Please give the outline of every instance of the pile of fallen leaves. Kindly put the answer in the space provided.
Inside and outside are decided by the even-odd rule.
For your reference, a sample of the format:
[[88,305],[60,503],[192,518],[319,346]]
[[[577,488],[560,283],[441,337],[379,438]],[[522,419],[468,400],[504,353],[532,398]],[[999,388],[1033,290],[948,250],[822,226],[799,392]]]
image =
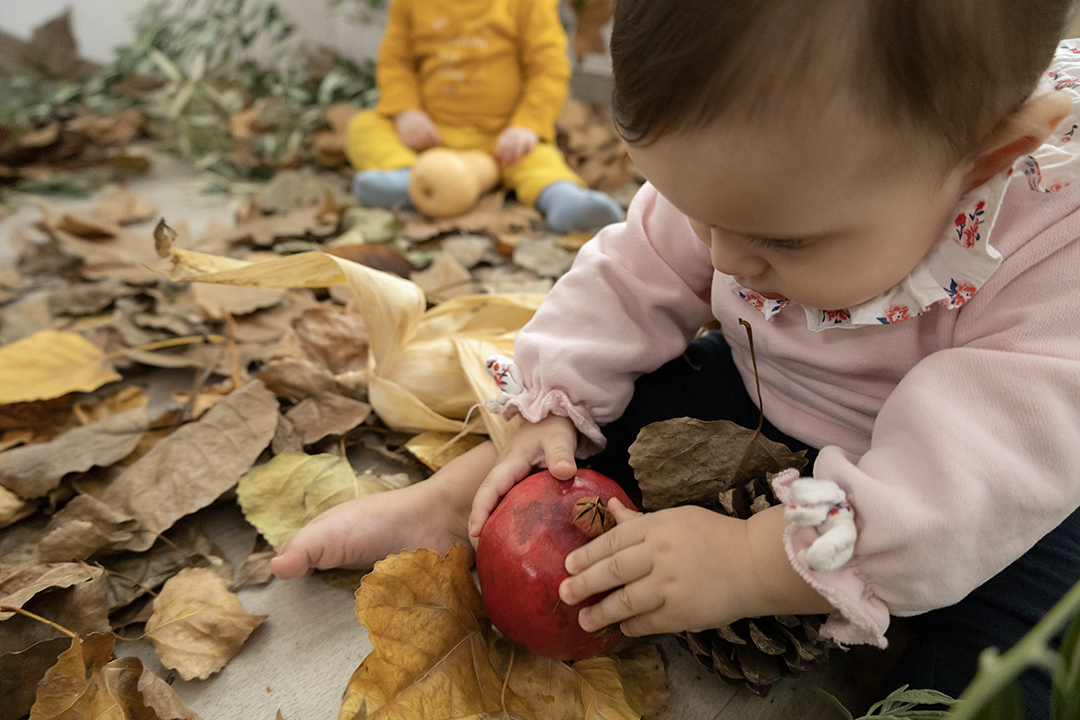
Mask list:
[[[212,223],[196,238],[181,219],[166,225],[153,207],[124,185],[109,186],[87,210],[62,212],[43,205],[36,223],[13,231],[17,262],[0,268],[0,603],[0,694],[0,718],[20,718],[37,699],[43,717],[78,694],[80,704],[108,691],[133,707],[178,707],[170,689],[132,658],[113,659],[111,632],[152,642],[163,664],[186,677],[204,677],[223,668],[262,619],[245,614],[231,591],[270,579],[267,562],[284,541],[321,511],[351,498],[417,481],[488,434],[498,440],[510,432],[504,420],[481,411],[464,427],[469,408],[499,392],[481,365],[490,351],[506,352],[554,279],[567,270],[584,236],[552,236],[537,215],[493,192],[469,215],[442,221],[357,207],[338,176],[286,171],[239,207],[232,224]],[[237,502],[261,536],[244,568],[233,569],[189,515],[218,502]],[[369,452],[398,469],[388,474],[356,473],[350,460]]]

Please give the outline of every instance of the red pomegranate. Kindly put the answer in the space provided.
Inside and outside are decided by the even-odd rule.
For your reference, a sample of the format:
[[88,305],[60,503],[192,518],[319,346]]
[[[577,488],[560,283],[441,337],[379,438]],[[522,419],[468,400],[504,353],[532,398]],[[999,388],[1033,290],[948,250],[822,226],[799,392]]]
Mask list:
[[578,613],[584,607],[598,602],[607,593],[595,595],[576,605],[568,606],[558,596],[559,584],[570,575],[565,571],[565,559],[569,553],[615,524],[605,505],[613,496],[630,509],[634,506],[618,484],[600,473],[581,469],[572,480],[562,481],[545,471],[531,475],[516,485],[504,496],[487,521],[480,535],[476,552],[476,567],[484,603],[493,625],[509,639],[525,646],[536,655],[567,661],[585,658],[604,652],[617,644],[622,637],[616,625],[591,633],[584,631],[578,623]]

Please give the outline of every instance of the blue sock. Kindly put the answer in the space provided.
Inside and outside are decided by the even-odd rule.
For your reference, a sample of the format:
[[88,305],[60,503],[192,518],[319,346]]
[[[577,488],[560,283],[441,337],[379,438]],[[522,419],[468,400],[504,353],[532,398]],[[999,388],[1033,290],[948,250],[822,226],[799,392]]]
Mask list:
[[408,193],[408,186],[412,168],[405,167],[389,171],[375,170],[362,171],[355,174],[352,181],[352,192],[362,206],[390,209],[396,207],[409,210],[414,209]]
[[545,216],[548,224],[553,230],[560,232],[596,230],[608,224],[624,220],[625,216],[621,207],[609,196],[601,192],[581,187],[570,181],[556,181],[545,187],[537,197],[536,206]]

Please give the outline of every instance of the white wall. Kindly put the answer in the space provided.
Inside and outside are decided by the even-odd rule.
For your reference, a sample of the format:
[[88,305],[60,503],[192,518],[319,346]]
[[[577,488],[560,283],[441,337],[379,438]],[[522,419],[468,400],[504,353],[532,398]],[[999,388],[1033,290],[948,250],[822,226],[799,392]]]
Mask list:
[[[110,62],[114,47],[130,42],[133,35],[133,18],[147,0],[0,0],[0,29],[28,39],[35,27],[71,8],[73,30],[84,58],[99,62]],[[382,32],[381,22],[371,25],[358,25],[348,21],[349,11],[329,8],[323,0],[278,0],[278,4],[296,22],[301,36],[313,43],[330,45],[349,58],[375,57]]]

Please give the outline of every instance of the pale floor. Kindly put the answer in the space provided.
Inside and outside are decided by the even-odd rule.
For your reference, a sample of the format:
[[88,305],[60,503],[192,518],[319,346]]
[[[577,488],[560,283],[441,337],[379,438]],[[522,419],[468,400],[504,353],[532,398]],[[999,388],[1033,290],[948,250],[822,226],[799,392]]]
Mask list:
[[[352,673],[371,649],[366,632],[353,613],[353,594],[312,577],[241,590],[238,594],[248,613],[269,615],[268,620],[254,632],[244,649],[223,671],[208,680],[186,682],[174,676],[172,686],[190,707],[206,720],[273,720],[279,710],[285,720],[319,720],[336,718],[341,696]],[[672,717],[678,720],[831,720],[840,715],[820,698],[806,690],[807,685],[821,685],[849,703],[852,695],[840,661],[795,680],[782,681],[765,700],[731,687],[709,673],[669,636],[659,641],[667,664],[672,702]],[[171,223],[187,219],[196,238],[211,218],[227,220],[232,212],[228,204],[196,195],[190,189],[192,173],[175,161],[161,159],[150,176],[132,182],[136,191],[159,207],[159,212]],[[238,568],[252,546],[254,530],[245,524],[235,508],[214,508],[200,514],[209,533]],[[15,260],[10,241],[12,229],[32,223],[39,215],[35,207],[27,207],[0,221],[0,266]],[[162,677],[170,677],[146,642],[120,643],[118,652],[138,656]],[[58,210],[89,208],[90,201],[48,200]]]

